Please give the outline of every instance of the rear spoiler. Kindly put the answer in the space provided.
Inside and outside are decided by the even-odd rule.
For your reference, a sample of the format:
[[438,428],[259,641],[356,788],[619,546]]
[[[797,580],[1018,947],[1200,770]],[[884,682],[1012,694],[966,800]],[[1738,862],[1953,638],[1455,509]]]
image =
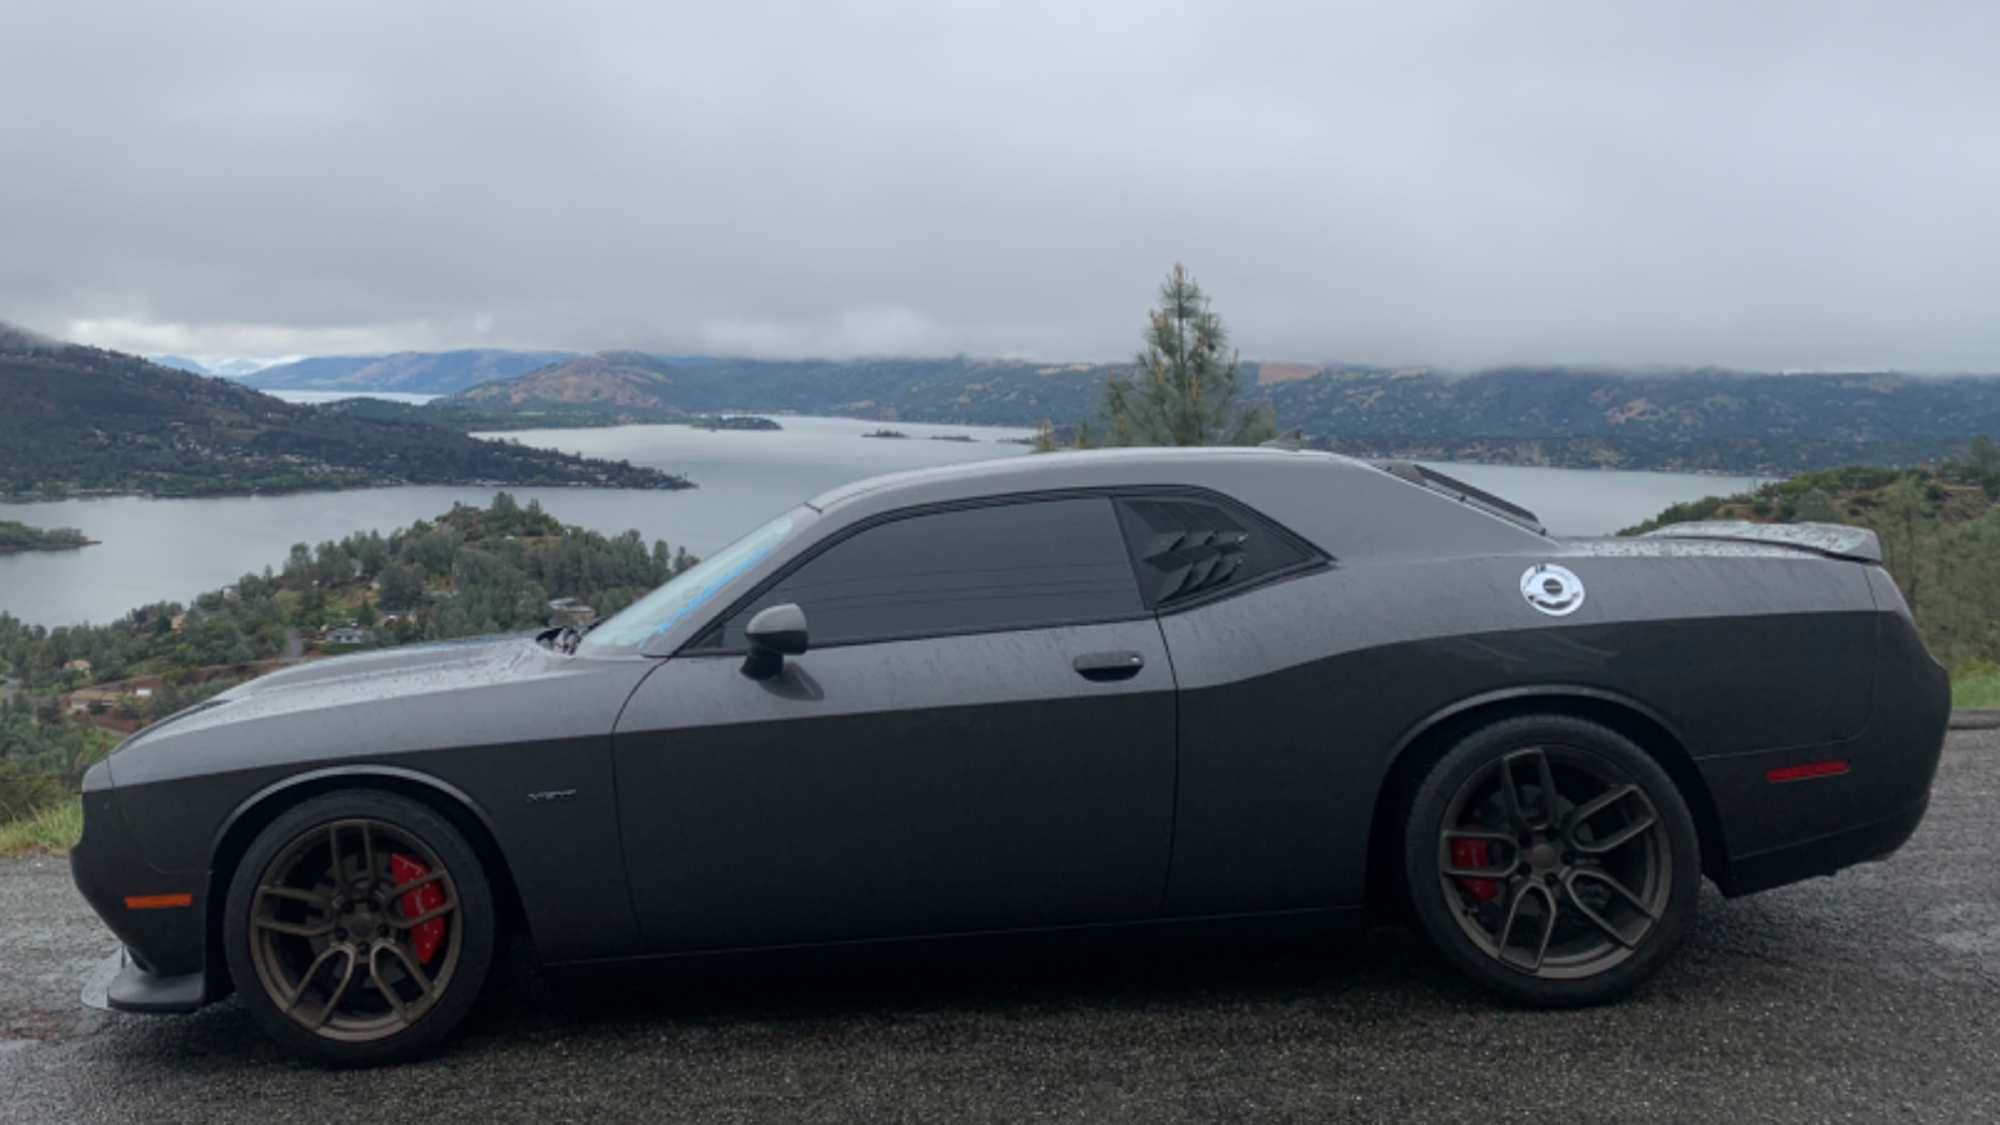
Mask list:
[[1757,543],[1791,547],[1814,552],[1828,557],[1878,564],[1883,560],[1877,533],[1868,529],[1843,525],[1807,522],[1783,524],[1771,524],[1732,520],[1677,523],[1644,534],[1645,538],[1687,539]]

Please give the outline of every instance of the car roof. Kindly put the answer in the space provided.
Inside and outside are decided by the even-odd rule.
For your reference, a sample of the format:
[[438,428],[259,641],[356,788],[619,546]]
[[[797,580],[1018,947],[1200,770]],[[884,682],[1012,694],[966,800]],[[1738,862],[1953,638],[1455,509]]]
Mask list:
[[864,499],[884,506],[974,498],[1012,493],[1139,484],[1201,485],[1219,470],[1261,466],[1279,473],[1300,469],[1324,471],[1332,467],[1366,469],[1363,462],[1325,452],[1256,447],[1143,447],[1016,456],[891,473],[835,487],[807,501],[808,506],[822,513]]

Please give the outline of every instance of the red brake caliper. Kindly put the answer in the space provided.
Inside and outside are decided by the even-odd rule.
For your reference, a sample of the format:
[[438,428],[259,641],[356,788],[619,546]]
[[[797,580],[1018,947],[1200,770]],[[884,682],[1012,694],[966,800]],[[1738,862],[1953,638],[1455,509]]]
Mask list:
[[[412,941],[420,963],[429,964],[444,936],[445,920],[440,916],[421,923],[412,929]],[[415,917],[444,904],[444,898],[438,883],[434,882],[402,894],[400,904],[404,918]],[[399,887],[417,880],[430,873],[428,867],[415,859],[399,854],[391,854],[392,875]]]
[[[1451,845],[1452,861],[1454,866],[1462,868],[1485,868],[1489,866],[1488,841],[1476,839],[1454,838]],[[1500,886],[1496,880],[1473,878],[1460,878],[1459,883],[1469,893],[1482,902],[1491,901],[1500,894]]]

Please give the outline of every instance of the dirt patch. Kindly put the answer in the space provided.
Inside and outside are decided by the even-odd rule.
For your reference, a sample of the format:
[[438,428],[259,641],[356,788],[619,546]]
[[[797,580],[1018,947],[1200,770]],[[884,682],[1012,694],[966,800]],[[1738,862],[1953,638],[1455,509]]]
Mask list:
[[14,1012],[0,1012],[0,1040],[31,1041],[45,1041],[64,1037],[74,1032],[81,1020],[75,1015],[65,1017],[42,1011],[18,1011]]
[[1324,369],[1320,365],[1295,363],[1273,363],[1268,362],[1259,364],[1257,384],[1261,386],[1277,384],[1309,378],[1320,373]]

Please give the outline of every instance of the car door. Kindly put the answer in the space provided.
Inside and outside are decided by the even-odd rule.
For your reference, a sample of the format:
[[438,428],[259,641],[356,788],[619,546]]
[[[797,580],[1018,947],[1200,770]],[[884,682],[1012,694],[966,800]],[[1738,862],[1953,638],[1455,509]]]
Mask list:
[[[626,707],[614,741],[622,834],[637,915],[649,946],[662,951],[733,948],[1109,922],[1153,917],[1163,896],[1171,844],[1176,755],[1174,683],[1159,626],[1144,606],[1109,498],[1068,496],[912,512],[861,527],[806,557],[649,676]],[[807,617],[811,648],[771,680],[743,675],[744,625],[761,608],[797,603]]]

